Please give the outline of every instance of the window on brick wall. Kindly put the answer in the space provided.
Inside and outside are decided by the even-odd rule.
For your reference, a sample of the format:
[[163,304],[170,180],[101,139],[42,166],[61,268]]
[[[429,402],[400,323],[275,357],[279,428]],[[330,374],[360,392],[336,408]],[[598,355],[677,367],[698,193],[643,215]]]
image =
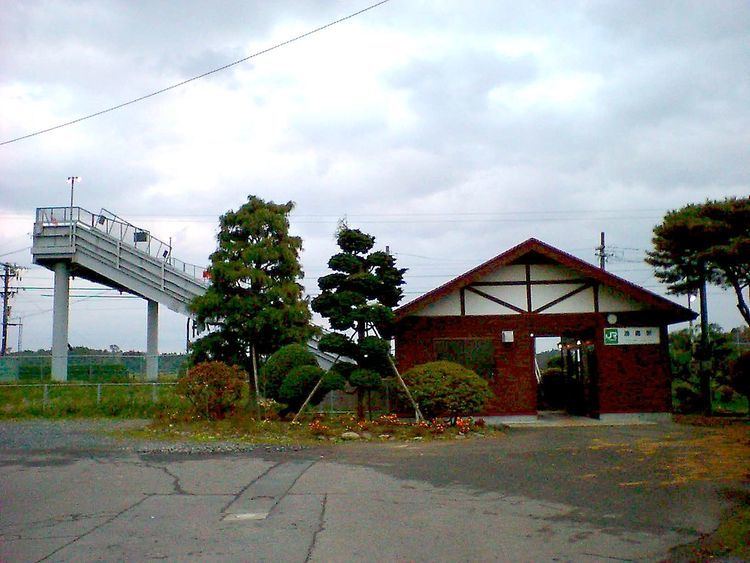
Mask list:
[[474,371],[486,379],[493,379],[495,368],[494,346],[491,339],[438,339],[434,340],[435,360],[452,361]]

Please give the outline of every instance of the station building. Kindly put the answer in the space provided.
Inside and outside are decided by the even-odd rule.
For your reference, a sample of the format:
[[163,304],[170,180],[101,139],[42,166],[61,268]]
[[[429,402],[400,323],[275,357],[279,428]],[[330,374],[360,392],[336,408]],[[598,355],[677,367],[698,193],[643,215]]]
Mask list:
[[415,365],[438,360],[454,361],[472,369],[487,379],[494,394],[483,416],[536,416],[540,407],[540,371],[535,368],[536,339],[557,336],[564,380],[562,404],[569,413],[603,419],[634,416],[659,416],[671,412],[671,378],[668,348],[668,325],[694,319],[696,314],[690,310],[536,239],[530,239],[396,309],[395,341],[397,366],[402,372]]

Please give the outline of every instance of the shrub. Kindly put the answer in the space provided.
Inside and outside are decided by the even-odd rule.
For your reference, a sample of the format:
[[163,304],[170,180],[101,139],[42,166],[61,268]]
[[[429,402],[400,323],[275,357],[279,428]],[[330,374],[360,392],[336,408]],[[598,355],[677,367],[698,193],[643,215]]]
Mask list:
[[258,406],[263,420],[279,420],[280,416],[279,415],[284,406],[273,399],[267,398],[263,398],[258,401]]
[[317,383],[322,379],[321,384],[311,400],[311,404],[318,404],[329,391],[343,388],[345,382],[341,376],[333,372],[326,372],[318,366],[303,365],[293,368],[285,377],[279,389],[279,399],[286,403],[290,411],[298,411]]
[[700,394],[693,385],[683,380],[675,380],[672,385],[673,397],[676,402],[675,409],[677,412],[684,413],[696,412],[700,409],[701,401]]
[[716,389],[716,393],[721,401],[725,403],[729,403],[735,398],[736,392],[731,386],[727,385],[721,385]]
[[201,363],[188,370],[177,382],[177,392],[189,401],[195,414],[200,417],[208,419],[222,419],[234,410],[241,397],[247,374],[237,366],[229,366],[222,362],[213,361]]
[[480,412],[492,395],[488,383],[474,372],[456,363],[445,361],[437,361],[416,366],[403,374],[403,378],[407,385],[413,397],[418,403],[423,414],[429,418],[466,416]]
[[387,414],[382,414],[375,420],[375,424],[379,425],[385,429],[392,430],[404,424],[399,418],[397,414],[393,413]]
[[472,425],[472,419],[467,417],[468,418],[462,418],[460,417],[456,419],[456,426],[460,432],[464,434],[468,433],[471,429]]
[[299,344],[289,344],[279,349],[268,358],[260,373],[260,383],[261,393],[264,397],[268,397],[278,401],[283,401],[280,395],[280,389],[287,375],[294,369],[303,366],[311,366],[317,367],[317,362],[314,355],[308,349],[305,345]]
[[325,425],[320,419],[316,419],[309,423],[308,427],[312,435],[317,436],[329,436],[332,434],[330,426]]

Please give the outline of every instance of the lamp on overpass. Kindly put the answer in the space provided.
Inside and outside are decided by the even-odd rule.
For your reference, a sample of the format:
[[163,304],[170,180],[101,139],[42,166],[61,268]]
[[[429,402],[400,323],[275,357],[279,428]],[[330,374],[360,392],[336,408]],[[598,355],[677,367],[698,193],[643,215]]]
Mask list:
[[75,176],[71,176],[66,179],[70,182],[71,189],[70,192],[70,220],[72,224],[73,218],[73,213],[74,191],[74,186],[76,182],[80,182],[82,181],[81,177]]

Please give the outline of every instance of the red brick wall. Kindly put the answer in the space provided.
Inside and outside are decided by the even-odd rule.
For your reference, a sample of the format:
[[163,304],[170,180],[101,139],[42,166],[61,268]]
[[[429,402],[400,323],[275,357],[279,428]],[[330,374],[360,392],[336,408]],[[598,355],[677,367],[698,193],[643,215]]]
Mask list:
[[[536,412],[536,380],[533,373],[533,343],[528,330],[518,330],[519,317],[488,317],[466,316],[464,317],[410,317],[398,324],[396,335],[396,361],[400,370],[405,370],[415,365],[436,360],[432,341],[437,338],[487,338],[492,340],[496,351],[495,373],[490,383],[495,395],[484,414],[528,414]],[[500,336],[502,330],[515,330],[515,341],[511,344],[501,343]]]
[[671,378],[666,327],[661,328],[661,345],[604,346],[602,342],[597,342],[597,353],[600,375],[599,390],[600,412],[605,413],[649,412],[671,412],[671,395],[670,384]]
[[[573,314],[482,316],[408,317],[399,322],[395,330],[397,366],[403,371],[415,365],[436,360],[433,342],[435,338],[490,338],[495,346],[495,374],[490,384],[495,394],[484,415],[537,413],[537,386],[533,368],[534,351],[532,333],[538,336],[554,336],[564,334],[594,341],[599,371],[599,404],[601,413],[632,412],[663,412],[671,410],[669,387],[670,378],[666,328],[662,327],[662,343],[658,345],[618,346],[603,346],[604,313]],[[645,313],[621,313],[618,324],[624,326],[659,326],[662,321],[656,315]],[[514,343],[502,343],[500,336],[503,330],[514,330]]]

